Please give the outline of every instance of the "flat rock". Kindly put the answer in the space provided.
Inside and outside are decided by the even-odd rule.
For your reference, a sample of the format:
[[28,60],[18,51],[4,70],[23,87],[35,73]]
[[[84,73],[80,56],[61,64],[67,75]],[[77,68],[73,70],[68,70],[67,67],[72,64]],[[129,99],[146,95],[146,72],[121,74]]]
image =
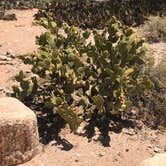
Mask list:
[[39,152],[39,139],[37,125],[37,120],[35,115],[33,111],[32,111],[17,99],[9,97],[2,97],[4,98],[0,98],[0,147],[0,166],[7,166],[20,164],[30,160]]
[[162,154],[157,154],[153,157],[145,160],[142,162],[140,166],[166,166],[166,153],[160,153]]

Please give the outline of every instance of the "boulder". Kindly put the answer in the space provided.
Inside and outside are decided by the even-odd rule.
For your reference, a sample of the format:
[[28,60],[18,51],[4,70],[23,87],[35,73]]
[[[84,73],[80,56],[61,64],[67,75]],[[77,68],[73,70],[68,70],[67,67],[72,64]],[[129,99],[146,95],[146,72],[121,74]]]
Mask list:
[[160,153],[162,154],[157,154],[153,157],[145,160],[142,162],[140,166],[166,166],[166,153]]
[[23,163],[32,159],[38,153],[40,149],[39,142],[39,138],[37,124],[37,120],[35,115],[33,111],[31,110],[18,100],[14,98],[8,97],[2,97],[4,98],[0,98],[0,166],[6,166],[17,165]]

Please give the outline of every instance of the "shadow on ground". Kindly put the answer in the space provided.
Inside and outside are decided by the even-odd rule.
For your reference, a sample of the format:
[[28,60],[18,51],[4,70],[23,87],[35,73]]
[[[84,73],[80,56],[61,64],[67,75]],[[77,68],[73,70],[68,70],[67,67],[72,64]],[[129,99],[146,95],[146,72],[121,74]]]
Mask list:
[[118,117],[114,117],[110,115],[107,115],[102,118],[101,119],[97,121],[97,114],[93,114],[93,115],[88,124],[85,128],[86,132],[85,131],[85,135],[91,142],[91,140],[95,134],[95,127],[97,127],[99,129],[100,133],[99,140],[104,147],[109,147],[111,142],[111,138],[110,137],[109,132],[112,131],[116,133],[120,133],[121,132],[123,128],[132,128],[136,127],[136,123],[134,121],[130,120],[122,120],[120,116]]
[[45,144],[45,145],[49,144],[50,141],[55,141],[57,142],[53,144],[56,145],[60,145],[63,147],[60,149],[67,151],[73,148],[73,145],[68,141],[60,136],[59,134],[62,128],[63,129],[66,125],[65,121],[59,116],[60,115],[54,114],[50,109],[49,113],[43,113],[40,115],[38,115],[38,119],[39,133],[41,143]]
[[[64,120],[57,114],[54,114],[51,110],[47,110],[39,113],[37,111],[38,118],[38,122],[40,139],[41,143],[45,144],[45,145],[49,144],[50,141],[54,141],[56,142],[52,145],[60,145],[62,146],[61,150],[70,151],[73,147],[73,146],[69,141],[65,139],[60,136],[61,129],[65,128],[66,124]],[[98,139],[104,147],[109,147],[111,142],[111,139],[109,133],[111,131],[118,133],[120,133],[121,132],[123,128],[134,128],[135,126],[134,122],[130,120],[122,120],[121,117],[110,117],[109,115],[105,116],[102,118],[97,117],[97,113],[94,113],[88,123],[89,124],[84,127],[85,134],[84,132],[83,136],[88,138],[90,142],[95,134],[95,127],[99,128],[100,134],[99,139]],[[96,120],[99,119],[101,120]]]

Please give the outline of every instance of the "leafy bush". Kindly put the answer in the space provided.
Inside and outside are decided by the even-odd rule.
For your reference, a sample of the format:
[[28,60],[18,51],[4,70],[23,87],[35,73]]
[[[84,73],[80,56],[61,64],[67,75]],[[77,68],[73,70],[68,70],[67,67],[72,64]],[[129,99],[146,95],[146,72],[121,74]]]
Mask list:
[[159,16],[165,15],[166,7],[166,3],[162,0],[138,0],[140,1],[132,0],[108,0],[104,1],[90,0],[53,0],[50,4],[45,7],[44,10],[40,10],[38,14],[35,16],[38,18],[45,16],[45,12],[51,12],[58,25],[62,25],[63,21],[67,22],[69,25],[73,25],[78,26],[82,28],[100,28],[102,29],[106,24],[109,19],[113,16],[115,16],[123,22],[128,25],[130,25],[137,24],[135,25],[141,24],[145,21],[146,17],[150,15],[161,15]]
[[[24,63],[32,65],[32,75],[28,77],[21,70],[16,79],[20,83],[20,87],[16,86],[13,87],[14,93],[12,95],[24,101],[26,100],[37,103],[43,103],[45,108],[53,109],[55,113],[57,113],[65,120],[69,123],[71,129],[75,131],[81,121],[87,120],[88,121],[92,116],[95,113],[99,119],[105,117],[110,118],[111,115],[119,115],[132,105],[130,98],[138,95],[142,95],[145,90],[153,87],[147,76],[143,74],[141,69],[144,63],[143,57],[145,53],[144,40],[142,39],[138,39],[135,31],[134,30],[123,25],[113,17],[103,31],[98,32],[97,30],[89,31],[90,30],[82,31],[65,23],[59,29],[56,24],[50,16],[49,18],[40,20],[39,23],[48,29],[49,31],[36,38],[40,47],[38,52],[31,57],[23,58]],[[95,41],[90,41],[90,38]]]
[[166,17],[149,17],[149,20],[145,22],[145,24],[139,28],[139,32],[141,36],[145,37],[148,42],[155,42],[162,41],[166,41]]

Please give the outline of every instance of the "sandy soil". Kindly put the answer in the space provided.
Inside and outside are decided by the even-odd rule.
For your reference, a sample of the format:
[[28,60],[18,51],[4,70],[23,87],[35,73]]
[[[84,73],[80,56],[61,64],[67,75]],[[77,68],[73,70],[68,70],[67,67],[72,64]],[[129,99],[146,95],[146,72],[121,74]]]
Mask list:
[[[39,26],[34,25],[32,19],[33,21],[33,15],[38,11],[35,9],[32,10],[23,10],[25,11],[13,10],[12,10],[7,13],[15,13],[17,18],[17,21],[4,21],[0,20],[0,95],[4,94],[4,91],[9,91],[11,86],[12,83],[13,85],[13,76],[14,76],[21,70],[26,70],[30,68],[21,63],[17,56],[25,54],[31,53],[37,49],[37,45],[35,43],[35,37],[45,31],[45,29]],[[6,56],[7,51],[9,53],[9,57],[7,60],[3,60],[2,57]]]
[[14,10],[7,12],[9,13],[15,13],[18,20],[16,21],[4,21],[0,20],[0,46],[1,44],[0,50],[0,54],[4,54],[6,52],[10,52],[13,54],[23,54],[32,53],[37,47],[35,44],[35,38],[36,36],[41,34],[44,30],[43,28],[39,26],[35,26],[32,21],[33,17],[33,15],[38,11],[35,9],[31,10],[18,11]]
[[[93,166],[91,165],[100,166],[137,166],[143,160],[149,157],[154,155],[156,153],[160,153],[166,151],[166,133],[158,130],[154,131],[143,126],[142,130],[137,130],[130,128],[123,128],[120,132],[111,131],[110,129],[109,135],[110,143],[110,147],[104,147],[99,141],[102,137],[95,136],[90,140],[86,137],[75,135],[70,132],[68,128],[62,129],[59,136],[59,140],[56,139],[52,141],[47,145],[42,145],[42,152],[32,160],[20,166],[76,166],[74,165],[83,166]],[[37,47],[35,44],[35,36],[45,31],[42,27],[36,26],[32,23],[34,13],[36,12],[35,8],[34,10],[19,11],[15,10],[9,11],[16,13],[18,21],[0,21],[0,96],[4,95],[4,91],[8,91],[13,83],[12,77],[20,70],[25,70],[29,69],[29,66],[25,66],[19,61],[17,57],[18,55],[30,53],[37,49]],[[161,54],[165,56],[166,50],[166,43],[160,43],[157,45],[151,45],[150,50],[155,53],[158,58]],[[3,58],[4,54],[8,59],[4,60]],[[6,56],[6,52],[10,53]]]
[[96,139],[92,139],[90,143],[86,137],[74,135],[68,132],[65,128],[60,134],[63,140],[68,146],[72,146],[71,150],[65,151],[67,150],[61,150],[65,147],[61,144],[55,146],[56,141],[52,141],[49,145],[43,147],[43,152],[38,156],[29,162],[20,166],[63,166],[61,165],[68,166],[94,166],[92,165],[99,166],[138,166],[143,160],[155,155],[157,149],[161,150],[159,153],[164,151],[166,147],[166,141],[165,136],[162,132],[162,134],[157,131],[153,131],[149,129],[144,129],[140,131],[136,134],[130,134],[134,131],[131,129],[123,129],[121,133],[110,132],[110,147],[103,147],[100,143],[100,141],[96,141]]

